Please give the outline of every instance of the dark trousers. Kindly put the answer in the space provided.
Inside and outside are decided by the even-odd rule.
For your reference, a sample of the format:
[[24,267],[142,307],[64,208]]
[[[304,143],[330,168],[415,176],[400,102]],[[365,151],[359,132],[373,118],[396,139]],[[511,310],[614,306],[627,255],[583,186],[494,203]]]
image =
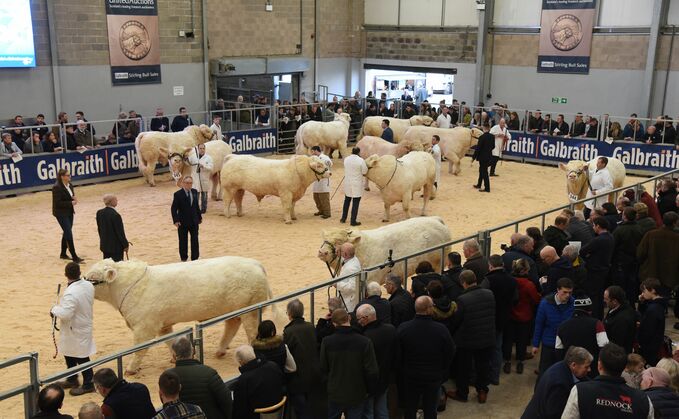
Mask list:
[[592,316],[601,320],[603,317],[603,294],[608,274],[608,270],[601,271],[590,269],[588,269],[586,282],[584,285],[585,290],[592,301]]
[[297,419],[312,419],[312,417],[308,395],[309,394],[303,393],[289,393],[288,396],[289,403],[293,410]]
[[440,383],[427,383],[405,382],[404,419],[415,419],[419,408],[423,410],[425,419],[436,418],[437,415],[436,410],[438,402]]
[[462,348],[457,347],[456,360],[457,361],[455,381],[458,395],[466,399],[469,392],[469,385],[472,365],[475,365],[476,371],[476,376],[475,385],[477,392],[482,391],[489,392],[488,385],[490,381],[490,368],[491,358],[495,352],[495,346],[480,349]]
[[559,361],[557,352],[555,348],[546,346],[543,343],[541,350],[538,370],[539,370],[538,380],[547,369],[555,363]]
[[490,183],[488,171],[489,167],[489,162],[483,162],[479,161],[479,175],[477,183],[477,187],[481,188],[483,182],[485,190],[490,191]]
[[123,252],[122,250],[119,252],[111,253],[107,252],[103,252],[103,257],[104,259],[109,258],[113,259],[116,262],[122,261],[123,259]]
[[516,360],[522,363],[525,359],[526,351],[527,345],[528,347],[531,331],[531,322],[519,322],[511,319],[508,323],[503,336],[503,357],[504,361],[509,362],[511,359],[512,349],[514,345],[516,348]]
[[342,214],[341,221],[346,221],[346,220],[350,205],[351,205],[351,218],[350,223],[356,223],[359,206],[361,197],[353,197],[355,198],[345,196]]
[[208,196],[208,192],[201,192],[199,193],[200,197],[200,209],[201,213],[205,213],[207,210]]
[[[78,365],[86,363],[90,361],[90,357],[81,358],[65,356],[65,360],[68,368],[74,367]],[[93,369],[87,369],[82,372],[83,378],[83,383],[82,387],[87,388],[93,388],[93,381],[92,383],[93,376]],[[77,375],[66,378],[69,382],[77,382],[78,378]]]
[[[638,301],[639,290],[638,273],[638,266],[635,260],[631,263],[627,264],[616,264],[612,269],[611,275],[612,285],[616,285],[622,287],[625,291],[628,301],[633,308]],[[675,304],[675,316],[679,307],[678,308]]]
[[496,167],[498,162],[500,159],[500,157],[498,156],[493,156],[491,157],[490,168],[490,174],[493,175],[495,174]]
[[188,258],[188,236],[190,232],[191,238],[191,260],[195,260],[199,258],[198,225],[188,227],[180,226],[178,227],[179,247],[179,251],[180,257],[182,261],[186,261]]
[[62,256],[66,254],[66,248],[70,251],[72,259],[77,257],[74,245],[74,241],[73,237],[72,230],[74,219],[73,214],[68,216],[60,216],[56,217],[57,220],[62,230],[61,247],[61,254]]

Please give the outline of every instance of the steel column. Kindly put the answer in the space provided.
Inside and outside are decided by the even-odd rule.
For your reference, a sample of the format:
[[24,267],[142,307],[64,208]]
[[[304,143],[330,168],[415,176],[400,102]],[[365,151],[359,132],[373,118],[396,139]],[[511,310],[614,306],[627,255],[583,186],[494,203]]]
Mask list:
[[645,93],[641,97],[641,105],[639,114],[651,118],[651,112],[652,98],[654,95],[655,73],[655,63],[658,46],[658,39],[662,22],[665,18],[663,14],[667,12],[669,2],[666,0],[654,0],[653,13],[648,45],[646,61],[641,91]]

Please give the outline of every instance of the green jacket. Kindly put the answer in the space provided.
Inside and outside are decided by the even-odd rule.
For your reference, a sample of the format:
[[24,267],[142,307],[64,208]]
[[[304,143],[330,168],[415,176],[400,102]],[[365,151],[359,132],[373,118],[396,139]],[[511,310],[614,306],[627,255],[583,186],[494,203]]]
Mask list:
[[283,335],[284,341],[295,361],[297,366],[297,371],[289,375],[288,390],[290,394],[299,393],[309,393],[321,384],[320,375],[319,354],[318,356],[315,328],[311,323],[305,322],[303,318],[295,318],[284,328]]
[[212,368],[208,366],[200,364],[199,360],[190,359],[186,360],[179,360],[175,363],[177,367],[170,369],[179,375],[181,384],[180,399],[183,402],[193,404],[200,406],[208,419],[231,419],[231,394],[224,382],[216,371]]

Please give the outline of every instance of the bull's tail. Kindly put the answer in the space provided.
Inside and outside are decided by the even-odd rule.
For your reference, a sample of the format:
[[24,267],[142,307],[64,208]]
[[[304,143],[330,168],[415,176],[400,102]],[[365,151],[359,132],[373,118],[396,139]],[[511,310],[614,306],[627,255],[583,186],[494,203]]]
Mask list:
[[306,152],[302,136],[303,129],[303,125],[301,126],[300,126],[295,134],[295,153],[299,155],[304,155],[307,153]]
[[137,154],[138,160],[138,167],[141,173],[144,173],[146,169],[146,164],[141,153],[140,152],[140,146],[143,135],[144,136],[145,132],[139,133],[135,140],[135,149]]

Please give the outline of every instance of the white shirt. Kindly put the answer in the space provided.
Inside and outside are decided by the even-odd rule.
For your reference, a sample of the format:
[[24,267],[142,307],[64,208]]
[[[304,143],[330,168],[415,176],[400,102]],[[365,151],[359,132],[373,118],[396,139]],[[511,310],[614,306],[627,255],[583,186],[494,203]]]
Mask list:
[[58,305],[52,307],[51,313],[60,320],[59,349],[62,355],[80,358],[88,357],[96,352],[96,347],[92,336],[93,322],[94,287],[90,282],[81,279],[68,285]]
[[437,185],[440,180],[441,164],[441,150],[439,146],[439,144],[436,144],[432,146],[431,152],[434,158],[436,164],[435,169],[435,181]]
[[504,146],[505,136],[506,136],[507,141],[511,139],[511,135],[505,125],[505,128],[501,128],[499,124],[493,126],[490,131],[491,135],[495,136],[495,147],[492,151],[492,155],[498,157],[502,157],[502,151]]
[[451,122],[451,117],[449,114],[445,114],[441,113],[438,117],[436,121],[439,128],[450,128]]
[[345,196],[354,198],[362,196],[363,188],[364,185],[363,176],[367,173],[368,169],[363,158],[357,155],[352,154],[344,159],[345,176],[344,183],[344,190]]
[[[356,287],[356,276],[337,282],[337,289],[341,294],[348,312],[353,312],[358,301],[358,293]],[[361,271],[361,267],[360,262],[356,256],[355,256],[347,260],[345,260],[338,275],[340,277],[356,273]]]
[[[570,392],[568,399],[561,417],[561,419],[580,419],[578,396],[577,386],[573,386]],[[648,414],[647,419],[654,419],[654,409],[651,401],[647,397],[649,405],[649,410]]]
[[588,174],[591,188],[587,188],[586,199],[594,196],[592,190],[596,192],[597,199],[585,202],[585,206],[590,209],[593,209],[602,205],[609,200],[605,193],[613,189],[613,181],[607,168],[602,169],[597,171],[596,166],[589,168],[589,172]]
[[198,159],[195,146],[192,152],[189,154],[188,161],[191,166],[191,174],[194,186],[199,192],[208,192],[210,188],[210,179],[214,167],[213,160],[207,153]]
[[210,126],[210,128],[215,134],[215,138],[221,141],[222,139],[223,141],[223,135],[221,126],[214,123]]
[[[314,182],[312,188],[312,193],[330,193],[330,178],[324,178]],[[327,167],[328,171],[332,168],[333,164],[332,160],[325,154],[321,153],[318,157],[320,158]]]

